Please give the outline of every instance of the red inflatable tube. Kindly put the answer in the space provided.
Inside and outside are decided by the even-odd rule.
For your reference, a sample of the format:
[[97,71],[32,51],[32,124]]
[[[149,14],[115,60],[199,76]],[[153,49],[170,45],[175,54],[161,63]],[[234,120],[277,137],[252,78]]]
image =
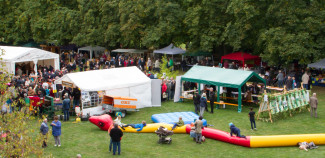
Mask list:
[[[215,129],[209,128],[206,128],[202,129],[202,136],[206,136],[204,137],[209,138],[225,142],[246,147],[250,147],[250,136],[246,136],[246,140],[245,138],[240,138],[235,136],[231,137],[230,134],[230,133]],[[186,133],[188,133],[189,135],[191,127],[188,124],[186,128]]]

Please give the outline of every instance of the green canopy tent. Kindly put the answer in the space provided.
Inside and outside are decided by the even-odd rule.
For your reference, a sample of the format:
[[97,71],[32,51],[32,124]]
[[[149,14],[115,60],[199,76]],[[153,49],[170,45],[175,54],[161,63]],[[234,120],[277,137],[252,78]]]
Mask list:
[[218,103],[220,100],[219,92],[220,90],[220,86],[234,88],[238,88],[238,112],[241,112],[242,99],[241,94],[241,88],[245,83],[249,81],[252,82],[264,83],[266,86],[266,81],[253,71],[247,71],[228,69],[212,67],[202,66],[195,65],[187,72],[181,77],[181,82],[186,81],[205,84],[209,85],[213,85],[218,87],[217,100]]

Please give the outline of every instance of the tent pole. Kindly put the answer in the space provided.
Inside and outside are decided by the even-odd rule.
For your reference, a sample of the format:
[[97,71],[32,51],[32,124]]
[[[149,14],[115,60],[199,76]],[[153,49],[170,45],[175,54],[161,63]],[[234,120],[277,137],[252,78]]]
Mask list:
[[220,100],[220,86],[218,86],[217,101],[218,103]]
[[[217,102],[220,102],[220,86],[218,86],[217,97]],[[219,109],[219,104],[217,104],[217,108]]]
[[242,98],[241,91],[241,87],[239,87],[238,90],[238,112],[240,113],[242,109],[241,107],[242,103]]
[[198,83],[198,92],[201,96],[201,86],[200,85],[202,84]]

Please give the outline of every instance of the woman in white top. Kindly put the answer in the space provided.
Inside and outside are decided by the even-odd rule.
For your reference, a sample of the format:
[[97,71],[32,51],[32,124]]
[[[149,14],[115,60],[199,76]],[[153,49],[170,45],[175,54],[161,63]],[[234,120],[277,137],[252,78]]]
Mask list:
[[123,125],[121,122],[121,115],[118,115],[114,121],[114,123],[118,124],[121,128]]

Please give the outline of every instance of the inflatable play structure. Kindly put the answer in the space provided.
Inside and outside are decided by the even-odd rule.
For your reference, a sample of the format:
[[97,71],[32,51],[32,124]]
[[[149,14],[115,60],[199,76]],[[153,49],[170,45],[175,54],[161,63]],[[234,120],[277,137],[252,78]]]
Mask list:
[[[157,123],[161,123],[174,124],[174,123],[179,121],[179,117],[182,117],[182,119],[184,122],[184,124],[191,124],[193,122],[194,124],[194,120],[197,119],[198,119],[199,116],[193,112],[171,112],[173,113],[169,113],[153,114],[151,118],[153,122]],[[203,125],[206,126],[207,126],[207,122],[204,118],[203,121]]]
[[[229,143],[246,147],[250,147],[254,148],[259,147],[269,147],[292,146],[296,146],[298,142],[305,142],[303,141],[309,142],[313,141],[317,145],[325,145],[325,134],[308,134],[286,135],[279,135],[257,136],[247,136],[245,140],[245,138],[241,138],[234,136],[231,137],[229,133],[224,131],[219,130],[210,128],[204,128],[202,131],[202,136],[205,136],[207,138],[213,139]],[[161,123],[154,123],[152,124],[147,124],[141,131],[137,131],[131,127],[125,127],[125,130],[121,130],[124,132],[141,133],[154,133],[161,125],[171,131],[173,124]],[[110,115],[105,114],[100,116],[94,116],[90,117],[89,121],[97,126],[103,130],[108,130],[109,126],[112,125],[113,121]],[[190,125],[184,125],[173,130],[174,133],[184,133],[190,134]]]

